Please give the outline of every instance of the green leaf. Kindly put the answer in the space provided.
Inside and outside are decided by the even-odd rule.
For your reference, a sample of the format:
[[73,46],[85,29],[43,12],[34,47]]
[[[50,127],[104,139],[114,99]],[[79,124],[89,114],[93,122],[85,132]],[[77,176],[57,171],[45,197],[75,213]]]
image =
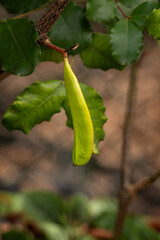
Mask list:
[[124,65],[133,63],[138,57],[142,49],[143,45],[143,35],[141,30],[133,23],[130,20],[124,19],[116,23],[114,27],[112,28],[110,38],[111,36],[112,53],[115,58],[120,64]]
[[79,43],[79,46],[77,50],[71,52],[74,54],[78,53],[83,49],[91,42],[92,38],[92,31],[83,11],[81,7],[72,2],[70,2],[67,6],[54,25],[49,33],[50,41],[51,39],[52,43],[63,48],[67,49],[73,46],[77,43]]
[[111,51],[111,47],[110,43],[109,38],[106,34],[98,34],[98,33],[93,35],[93,39],[92,41],[85,50],[82,51],[80,55],[84,65],[88,67],[89,68],[99,68],[105,70],[112,68],[122,69],[122,67],[114,58]]
[[[93,153],[97,154],[98,152],[99,154],[98,147],[98,143],[104,139],[105,134],[103,130],[103,126],[107,119],[105,115],[105,107],[103,104],[102,98],[96,90],[84,84],[80,83],[80,86],[87,104],[91,117],[93,125],[94,131],[94,146]],[[73,128],[72,118],[71,115],[69,105],[67,99],[66,100],[63,104],[63,109],[64,107],[67,117],[67,121],[66,125],[72,128]]]
[[103,22],[105,23],[109,21],[114,19],[116,15],[116,5],[114,0],[88,0],[87,4],[86,5],[86,15],[89,20],[92,20],[98,22]]
[[32,235],[28,233],[24,232],[21,232],[14,230],[7,232],[3,234],[2,235],[2,240],[32,240],[34,239]]
[[126,224],[124,225],[124,229],[122,237],[123,240],[152,240],[152,239],[156,240],[160,240],[160,234],[156,232],[150,228],[148,227],[143,218],[137,217],[128,217],[126,220]]
[[35,27],[33,22],[27,19],[7,19],[5,20],[0,22],[0,64],[3,70],[9,72],[13,74],[24,76],[31,74],[34,70],[35,66],[38,64],[39,60],[40,53],[40,49],[36,41],[38,37]]
[[[49,121],[53,114],[61,111],[61,107],[63,106],[66,112],[68,119],[66,125],[73,128],[71,115],[70,110],[68,103],[66,99],[66,95],[64,86],[63,81],[57,80],[50,80],[45,82],[37,82],[32,84],[28,87],[23,92],[8,109],[4,115],[2,120],[2,124],[10,131],[18,129],[22,131],[27,135],[29,133],[33,126],[44,121]],[[99,141],[103,140],[105,135],[103,130],[103,126],[106,121],[105,111],[105,107],[103,104],[101,96],[93,88],[86,86],[88,85],[81,84],[82,91],[88,106],[93,124],[94,130],[94,153],[98,153],[98,145]]]
[[56,113],[61,111],[61,106],[66,96],[64,87],[62,81],[58,80],[51,80],[44,82],[37,82],[32,84],[27,88],[24,91],[20,96],[18,96],[14,103],[8,109],[4,115],[2,120],[2,124],[10,131],[17,129],[21,130],[26,134],[28,134],[32,128],[34,126],[39,123],[43,121],[48,121],[51,119],[52,115]]
[[53,49],[50,49],[44,46],[41,46],[41,52],[40,61],[50,61],[54,62],[59,63],[63,61],[63,56],[62,54],[52,50]]
[[0,0],[0,2],[9,12],[16,13],[24,13],[29,11],[40,7],[48,2],[50,0],[22,0],[24,1],[20,0]]
[[139,5],[145,2],[150,2],[150,3],[154,2],[158,2],[158,0],[119,0],[118,2],[123,4],[131,8],[135,8]]
[[154,9],[152,13],[147,17],[146,22],[146,26],[147,30],[151,36],[152,35],[155,39],[160,39],[160,9]]
[[50,193],[51,192],[40,192],[36,191],[38,192],[23,192],[15,194],[13,194],[12,198],[12,202],[10,207],[12,212],[18,213],[19,212],[23,213],[30,217],[38,222],[59,222],[62,217],[63,213],[63,203],[61,198],[59,195]]
[[158,6],[158,3],[154,2],[145,2],[143,3],[136,8],[134,10],[131,15],[131,20],[138,26],[143,30],[144,30],[146,18],[148,14],[150,14],[153,10],[155,8]]

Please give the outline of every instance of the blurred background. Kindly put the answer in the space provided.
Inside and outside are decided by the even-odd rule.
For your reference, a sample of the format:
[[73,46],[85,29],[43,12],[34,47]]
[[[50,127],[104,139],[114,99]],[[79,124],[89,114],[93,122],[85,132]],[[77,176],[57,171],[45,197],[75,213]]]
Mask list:
[[[91,160],[86,166],[73,168],[72,162],[73,131],[65,126],[66,118],[64,111],[53,116],[51,122],[44,122],[34,127],[29,135],[25,135],[19,131],[8,132],[4,127],[0,125],[0,190],[14,191],[34,189],[49,190],[60,193],[64,196],[68,196],[74,193],[80,192],[85,194],[90,198],[110,196],[117,197],[119,186],[120,155],[122,142],[122,131],[125,113],[128,87],[131,66],[126,67],[122,72],[115,69],[107,71],[88,69],[83,65],[79,57],[75,56],[73,63],[73,69],[80,81],[94,88],[102,95],[104,103],[106,107],[106,113],[108,120],[104,126],[104,130],[106,134],[105,140],[99,144],[100,151],[100,155],[93,155]],[[159,135],[160,131],[159,117],[160,117],[159,99],[160,61],[159,49],[157,42],[145,34],[145,45],[144,50],[145,54],[138,72],[137,79],[137,99],[128,159],[128,166],[130,174],[130,181],[134,182],[144,177],[152,174],[155,170],[160,169],[160,139]],[[44,62],[37,65],[33,74],[26,77],[20,77],[8,74],[6,78],[0,82],[0,119],[2,117],[7,108],[24,89],[30,84],[36,81],[43,81],[51,79],[58,79],[63,80],[63,71],[64,63],[58,64],[50,62]],[[160,216],[160,180],[157,180],[154,184],[143,191],[136,197],[131,207],[131,212],[155,215]],[[0,18],[11,17],[4,9],[0,7]],[[39,18],[39,13],[32,16],[36,22]],[[97,24],[93,28],[103,31],[103,27],[99,28]]]

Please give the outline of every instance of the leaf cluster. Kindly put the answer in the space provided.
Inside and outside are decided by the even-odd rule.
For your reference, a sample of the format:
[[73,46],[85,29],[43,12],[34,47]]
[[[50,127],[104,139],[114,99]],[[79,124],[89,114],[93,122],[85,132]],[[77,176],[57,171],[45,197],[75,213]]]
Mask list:
[[[99,231],[104,230],[103,233],[113,233],[115,219],[117,208],[117,202],[113,199],[98,199],[90,200],[85,196],[81,194],[74,195],[65,201],[60,195],[49,192],[23,192],[11,194],[4,192],[0,192],[0,210],[2,218],[2,224],[7,221],[10,225],[10,230],[2,234],[2,240],[35,240],[39,239],[44,240],[72,240],[70,239],[79,240],[96,240],[92,230],[97,229]],[[134,216],[127,217],[126,223],[122,237],[122,240],[129,240],[133,239],[138,240],[147,240],[151,239],[158,240],[160,239],[160,235],[148,227],[145,218]],[[83,227],[85,222],[86,229]],[[7,198],[7,202],[3,200]]]
[[[143,45],[143,32],[147,29],[150,34],[156,38],[160,38],[159,32],[160,26],[160,13],[158,0],[135,0],[131,1],[127,0],[120,0],[117,2],[114,0],[88,0],[84,8],[72,1],[67,6],[61,15],[55,23],[48,34],[52,43],[62,48],[68,49],[78,42],[79,48],[69,53],[74,55],[79,54],[83,64],[89,68],[99,68],[105,71],[109,69],[114,68],[121,70],[127,65],[136,61],[142,51]],[[63,57],[58,53],[43,46],[41,46],[37,43],[38,35],[34,22],[27,18],[21,18],[18,15],[18,19],[4,19],[0,21],[0,65],[3,70],[16,75],[25,76],[31,74],[34,70],[35,66],[41,61],[52,61],[56,63],[63,61]],[[18,129],[28,134],[33,126],[44,121],[49,121],[53,114],[60,112],[63,107],[65,110],[68,118],[67,125],[72,128],[72,119],[65,92],[62,80],[51,80],[44,83],[37,82],[27,87],[24,91],[7,110],[3,118],[2,123],[9,131]],[[105,110],[101,97],[95,90],[85,85],[81,84],[82,89],[90,112],[94,127],[94,153],[98,153],[98,144],[104,137],[103,125],[106,121]],[[26,0],[22,1],[18,0],[14,1],[10,0],[0,0],[0,3],[10,12],[18,14],[33,11],[50,1],[45,0]],[[105,30],[104,32],[94,32],[92,28],[94,22],[102,24]]]

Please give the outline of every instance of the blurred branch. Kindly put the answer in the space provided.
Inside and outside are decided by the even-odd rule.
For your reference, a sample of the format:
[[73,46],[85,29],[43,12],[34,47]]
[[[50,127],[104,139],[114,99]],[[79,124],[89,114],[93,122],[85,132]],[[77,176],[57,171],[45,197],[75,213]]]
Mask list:
[[143,179],[138,182],[134,184],[132,184],[131,192],[133,196],[134,195],[145,188],[149,185],[156,181],[160,176],[160,170],[159,170],[152,175]]
[[127,173],[126,164],[129,148],[131,133],[132,128],[132,124],[134,113],[136,98],[136,93],[137,73],[138,71],[143,58],[143,53],[140,58],[135,63],[131,65],[130,76],[128,94],[127,105],[126,110],[126,114],[124,122],[124,126],[122,138],[123,139],[122,146],[121,155],[120,184],[119,205],[118,213],[116,222],[115,231],[115,240],[120,240],[126,215],[127,215],[128,209],[131,199],[130,192],[128,189]]

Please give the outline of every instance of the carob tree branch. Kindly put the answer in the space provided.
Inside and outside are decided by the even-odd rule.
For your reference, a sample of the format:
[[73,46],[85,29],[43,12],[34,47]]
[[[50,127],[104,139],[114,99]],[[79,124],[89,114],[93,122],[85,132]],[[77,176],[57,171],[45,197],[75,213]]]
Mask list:
[[36,28],[38,32],[40,42],[43,42],[46,38],[49,31],[53,25],[64,9],[70,1],[71,0],[52,0],[51,4],[49,5],[44,14],[36,25]]
[[[48,40],[47,41],[45,44],[46,38],[47,40],[48,39],[47,35],[49,31],[57,19],[63,11],[64,9],[71,0],[52,0],[52,1],[46,10],[44,14],[40,19],[36,25],[36,27],[39,37],[38,41],[40,45],[41,44],[46,45],[48,48],[47,44],[51,45]],[[0,81],[4,79],[8,73],[5,73],[0,67]],[[60,50],[59,52],[63,53],[63,49],[57,48]],[[54,50],[56,50],[56,45],[55,48]]]

